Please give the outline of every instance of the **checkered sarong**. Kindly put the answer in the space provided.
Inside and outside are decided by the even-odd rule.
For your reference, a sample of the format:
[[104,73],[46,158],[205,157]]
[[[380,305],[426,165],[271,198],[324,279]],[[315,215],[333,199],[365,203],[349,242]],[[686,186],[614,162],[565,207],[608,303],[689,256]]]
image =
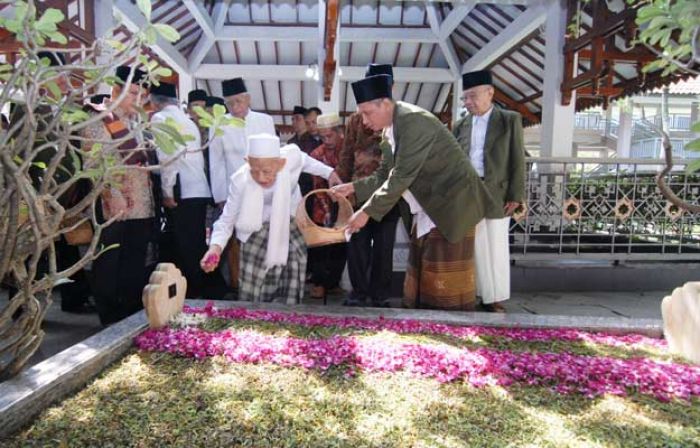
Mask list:
[[307,248],[302,235],[293,219],[290,224],[290,235],[288,263],[284,266],[276,266],[266,271],[265,260],[269,230],[269,222],[263,224],[263,228],[257,232],[253,233],[246,242],[242,243],[240,251],[239,294],[239,300],[257,302],[263,301],[268,302],[275,300],[289,304],[295,304],[300,303],[304,290],[307,260]]

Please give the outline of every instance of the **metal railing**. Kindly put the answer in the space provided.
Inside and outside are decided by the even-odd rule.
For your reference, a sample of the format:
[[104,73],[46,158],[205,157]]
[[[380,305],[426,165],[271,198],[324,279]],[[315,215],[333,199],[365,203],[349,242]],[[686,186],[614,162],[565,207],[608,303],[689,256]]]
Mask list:
[[[510,229],[512,259],[544,260],[581,258],[604,260],[700,260],[700,216],[681,212],[664,198],[656,186],[654,177],[661,164],[661,160],[626,159],[532,158],[528,160],[529,172],[526,183],[527,205],[516,213]],[[690,161],[678,160],[667,180],[670,187],[681,198],[693,203],[700,203],[700,175],[684,173],[685,165]]]
[[[581,158],[529,158],[526,182],[526,206],[517,211],[510,225],[510,241],[511,259],[519,261],[559,260],[618,261],[634,260],[665,261],[700,261],[700,215],[681,213],[662,196],[655,183],[654,176],[661,168],[661,160]],[[667,180],[670,187],[680,197],[692,203],[700,203],[700,173],[688,175],[684,171],[688,161],[678,160]],[[409,240],[403,225],[399,220],[393,257],[395,271],[405,271],[408,259]]]
[[[596,130],[603,136],[617,138],[617,132],[619,125],[618,120],[608,120],[603,115],[592,113],[578,113],[575,117],[575,128],[579,129]],[[656,128],[661,126],[662,121],[661,116],[657,115],[646,120],[637,118],[632,120],[632,141],[637,141],[652,138],[660,138]],[[691,125],[691,116],[684,114],[669,114],[669,131],[673,133],[689,132]]]
[[[637,140],[632,143],[630,149],[630,155],[635,158],[657,158],[661,155],[662,143],[661,139],[658,137],[654,137]],[[693,159],[700,158],[700,152],[688,150],[684,147],[693,139],[689,138],[670,138],[670,141],[673,148],[673,154],[674,158],[685,159]]]
[[[691,124],[691,116],[688,114],[669,114],[669,131],[689,131]],[[651,119],[655,125],[661,127],[662,123],[662,115],[656,115]]]

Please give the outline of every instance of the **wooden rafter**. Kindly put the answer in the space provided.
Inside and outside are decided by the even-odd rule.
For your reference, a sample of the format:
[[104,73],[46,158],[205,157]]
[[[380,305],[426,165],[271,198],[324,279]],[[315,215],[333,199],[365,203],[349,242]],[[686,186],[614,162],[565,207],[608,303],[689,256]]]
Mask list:
[[[622,32],[624,41],[629,41],[636,26],[635,22],[637,5],[631,6],[618,13],[610,12],[605,2],[595,2],[585,12],[590,15],[592,23],[587,32],[577,36],[570,36],[564,47],[565,62],[564,77],[561,88],[563,105],[569,104],[575,90],[582,100],[600,98],[605,107],[611,100],[624,94],[625,89],[615,80],[622,80],[622,84],[630,81],[614,70],[617,63],[635,63],[641,65],[656,58],[649,50],[639,45],[626,52],[620,51],[615,42],[615,38]],[[568,16],[572,18],[578,13],[581,6],[574,0],[568,0]],[[588,61],[588,67],[582,68],[579,64],[579,73],[574,77],[573,60]],[[638,76],[633,81],[639,82]],[[643,81],[644,75],[640,75]]]
[[326,5],[326,17],[324,38],[325,56],[325,60],[323,64],[323,82],[324,100],[329,102],[335,77],[337,64],[335,56],[335,48],[337,37],[338,24],[340,9],[338,0],[327,0]]
[[495,89],[494,99],[498,102],[505,104],[509,108],[518,112],[522,115],[522,117],[530,123],[538,123],[541,118],[532,112],[524,105],[519,102],[514,100],[504,93],[498,89]]

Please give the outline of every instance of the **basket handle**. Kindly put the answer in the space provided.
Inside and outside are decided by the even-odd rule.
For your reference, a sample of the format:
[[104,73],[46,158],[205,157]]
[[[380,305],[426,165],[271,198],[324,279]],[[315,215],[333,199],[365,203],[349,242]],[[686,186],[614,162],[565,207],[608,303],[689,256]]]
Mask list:
[[[297,219],[301,220],[306,224],[313,224],[315,225],[309,216],[305,205],[308,198],[312,195],[322,193],[326,193],[330,195],[332,190],[327,188],[325,189],[316,189],[312,190],[305,195],[302,200],[297,207],[296,215]],[[343,203],[349,210],[352,210],[352,206],[348,199],[342,196],[336,196],[339,203]]]

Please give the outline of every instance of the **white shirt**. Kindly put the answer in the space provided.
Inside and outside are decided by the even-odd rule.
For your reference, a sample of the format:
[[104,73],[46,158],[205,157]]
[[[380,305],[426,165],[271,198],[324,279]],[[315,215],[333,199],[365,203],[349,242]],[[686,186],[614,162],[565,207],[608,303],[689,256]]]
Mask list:
[[[210,198],[211,194],[204,168],[204,157],[201,148],[201,140],[198,127],[178,106],[168,105],[160,111],[154,114],[151,120],[152,123],[164,123],[169,117],[174,120],[181,134],[191,136],[195,139],[187,141],[184,147],[180,146],[174,154],[167,154],[157,147],[157,154],[159,162],[162,166],[160,170],[163,195],[170,198],[174,197],[173,189],[179,174],[180,186],[180,195],[182,199],[193,198]],[[169,163],[171,159],[176,159]]]
[[[403,199],[408,203],[411,212],[414,216],[416,221],[416,234],[418,238],[422,237],[431,231],[436,226],[418,202],[414,195],[407,189],[402,194]],[[395,141],[393,131],[393,125],[385,129],[385,135],[391,146],[392,154],[395,154]]]
[[[233,232],[238,216],[241,212],[242,194],[245,188],[245,177],[240,175],[233,175],[231,179],[227,199],[222,214],[214,224],[211,236],[210,244],[216,244],[223,248],[227,243]],[[334,169],[302,152],[302,171],[314,175],[328,179]],[[275,183],[269,187],[264,189],[263,223],[270,222],[273,196],[275,188]],[[291,216],[295,216],[297,207],[302,198],[297,182],[295,184],[290,203]],[[236,236],[242,242],[246,242],[251,234],[237,231]]]
[[480,116],[472,115],[472,127],[469,156],[471,163],[477,172],[479,176],[483,178],[485,176],[484,159],[484,148],[489,119],[494,107],[491,107],[486,113]]
[[[223,136],[215,137],[210,133],[211,142],[209,148],[210,179],[213,199],[217,204],[226,200],[229,180],[238,169],[245,164],[244,158],[247,154],[247,140],[248,136],[262,133],[266,134],[275,135],[274,121],[271,116],[250,110],[245,118],[245,128],[240,128],[229,126],[222,126]],[[230,113],[227,117],[231,117]]]

